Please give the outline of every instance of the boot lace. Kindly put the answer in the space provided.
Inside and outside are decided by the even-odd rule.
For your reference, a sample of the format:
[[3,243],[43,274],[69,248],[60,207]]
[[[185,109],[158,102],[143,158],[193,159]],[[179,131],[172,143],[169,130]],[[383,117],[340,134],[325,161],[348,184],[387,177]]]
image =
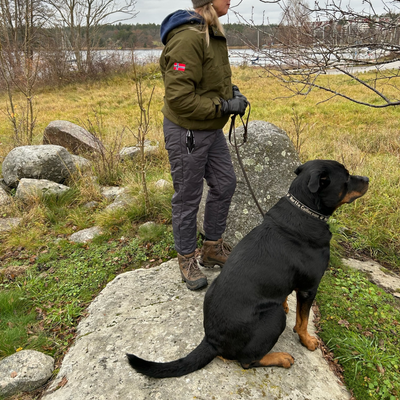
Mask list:
[[197,261],[195,257],[190,257],[192,258],[188,259],[186,267],[187,271],[188,277],[196,277],[196,275],[199,275],[200,271]]
[[216,251],[218,255],[221,255],[227,257],[228,257],[232,250],[232,246],[223,241],[217,246]]

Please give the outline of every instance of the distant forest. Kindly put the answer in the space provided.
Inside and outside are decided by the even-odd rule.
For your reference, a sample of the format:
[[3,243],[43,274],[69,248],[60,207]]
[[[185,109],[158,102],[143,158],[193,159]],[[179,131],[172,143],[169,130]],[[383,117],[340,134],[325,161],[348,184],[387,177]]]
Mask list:
[[[98,48],[117,49],[122,49],[143,48],[148,49],[162,47],[160,36],[160,25],[154,24],[124,24],[120,23],[115,25],[103,25],[98,28],[96,33],[97,37],[96,40]],[[246,46],[249,42],[254,45],[258,45],[267,44],[267,34],[257,34],[257,28],[240,24],[225,24],[224,27],[226,34],[229,47]],[[277,26],[273,25],[259,27],[265,32],[271,31]]]

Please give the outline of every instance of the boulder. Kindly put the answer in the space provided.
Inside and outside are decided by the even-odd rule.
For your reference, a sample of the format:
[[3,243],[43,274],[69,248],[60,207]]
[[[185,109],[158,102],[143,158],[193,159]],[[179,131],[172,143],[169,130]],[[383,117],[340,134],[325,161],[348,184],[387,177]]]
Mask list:
[[162,190],[166,190],[172,188],[173,186],[172,182],[168,181],[164,179],[160,179],[155,183],[155,187]]
[[29,392],[39,388],[49,380],[54,370],[54,358],[34,350],[23,350],[1,360],[0,363],[0,397],[8,397],[20,392]]
[[57,120],[49,123],[49,124],[45,129],[43,139],[43,144],[53,144],[62,146],[66,148],[74,154],[88,153],[96,152],[100,153],[103,151],[104,147],[101,141],[85,129],[71,122],[62,120]]
[[[79,323],[76,341],[64,358],[58,375],[42,398],[44,400],[144,400],[154,399],[177,400],[201,399],[232,400],[288,399],[297,400],[348,400],[351,396],[340,383],[324,359],[320,348],[312,353],[300,344],[297,334],[292,331],[295,321],[295,295],[289,297],[289,313],[287,319],[287,327],[272,351],[284,351],[294,355],[295,363],[289,370],[275,367],[244,370],[237,361],[224,360],[217,357],[203,369],[178,378],[154,379],[140,375],[130,367],[125,354],[132,353],[149,360],[163,362],[175,360],[186,355],[198,345],[204,336],[202,311],[205,290],[189,291],[181,279],[177,259],[173,259],[155,268],[136,270],[118,275],[89,306],[86,316]],[[219,273],[219,269],[203,269],[210,283]],[[313,318],[311,314],[309,325],[310,334],[314,333]]]
[[40,145],[38,146],[24,146],[16,147],[7,154],[2,165],[2,172],[5,183],[11,187],[16,187],[22,178],[41,179],[46,179],[57,183],[62,182],[72,174],[76,169],[71,155],[64,147],[53,145]]
[[150,229],[151,229],[157,226],[157,224],[153,221],[148,221],[143,224],[139,226],[139,231],[143,229],[143,230]]
[[[286,133],[281,129],[270,123],[263,121],[251,121],[248,126],[248,141],[238,149],[247,175],[256,198],[262,210],[265,214],[287,191],[295,176],[294,171],[301,163],[298,155],[292,143]],[[234,246],[251,230],[262,221],[263,217],[258,209],[249,189],[238,161],[235,147],[230,144],[227,138],[234,168],[237,178],[237,185],[228,214],[226,231],[223,236],[226,241]],[[203,225],[204,212],[208,188],[205,182],[203,195],[198,214],[198,230],[204,234]],[[243,131],[243,126],[235,131],[238,143],[242,143]]]
[[130,205],[135,201],[135,197],[129,193],[124,193],[120,194],[115,198],[114,202],[108,205],[105,209],[106,211],[121,209],[127,208]]
[[23,218],[0,218],[0,233],[3,232],[7,232],[11,230],[15,227],[16,227],[21,223],[22,219]]
[[91,170],[92,164],[93,163],[89,160],[83,157],[72,154],[71,154],[75,167],[76,165],[77,170],[81,172],[85,172]]
[[91,210],[93,210],[98,207],[99,203],[100,202],[95,201],[91,201],[89,202],[84,204],[83,207],[83,208]]
[[11,198],[9,194],[0,186],[0,206],[3,206],[9,204],[11,202]]
[[392,293],[394,297],[400,298],[400,277],[396,274],[391,271],[386,269],[382,266],[376,262],[372,260],[363,261],[350,258],[348,259],[342,259],[342,262],[347,266],[351,268],[359,270],[366,273],[368,276],[370,281],[382,288],[387,292]]
[[123,194],[126,190],[126,188],[119,187],[117,186],[105,186],[100,188],[100,192],[102,196],[106,198],[108,200],[115,200],[117,197],[118,196]]
[[73,242],[81,243],[85,243],[89,241],[102,234],[102,231],[100,227],[96,226],[95,227],[84,229],[73,234],[69,237],[69,240]]
[[[122,148],[119,154],[121,159],[123,160],[132,159],[138,158],[140,155],[140,146],[136,145],[138,146],[126,147]],[[151,144],[153,143],[149,140],[145,140],[144,145],[144,151],[146,155],[150,155],[155,154],[158,152],[159,148],[159,144],[158,142],[154,145]]]
[[27,200],[29,197],[34,196],[50,194],[60,195],[70,189],[69,187],[49,180],[43,179],[32,179],[24,178],[20,180],[16,193],[15,197],[21,200]]

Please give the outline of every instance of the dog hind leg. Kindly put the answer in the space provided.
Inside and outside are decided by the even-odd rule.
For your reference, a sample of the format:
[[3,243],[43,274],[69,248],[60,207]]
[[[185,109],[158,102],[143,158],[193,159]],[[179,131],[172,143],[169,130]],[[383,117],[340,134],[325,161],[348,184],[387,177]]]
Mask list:
[[241,355],[238,359],[244,369],[259,367],[277,366],[286,368],[290,368],[294,364],[294,359],[290,354],[283,352],[275,352],[269,353],[278,340],[285,328],[286,324],[286,316],[284,308],[281,304],[276,304],[261,314],[256,326],[253,326],[253,336],[251,340],[243,350]]
[[288,299],[286,296],[286,298],[282,305],[285,312],[287,315],[289,312]]
[[290,354],[283,352],[273,352],[265,355],[261,360],[253,362],[249,364],[241,364],[244,369],[259,367],[265,367],[276,366],[286,368],[290,368],[294,363],[294,358]]

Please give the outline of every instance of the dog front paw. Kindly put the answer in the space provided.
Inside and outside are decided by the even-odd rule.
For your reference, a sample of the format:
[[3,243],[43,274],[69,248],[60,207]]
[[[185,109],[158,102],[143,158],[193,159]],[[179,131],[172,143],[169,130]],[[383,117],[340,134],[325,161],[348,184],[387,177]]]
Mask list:
[[303,345],[309,350],[311,351],[315,351],[318,347],[319,344],[318,339],[308,334],[307,335],[301,336],[300,335],[300,340]]

